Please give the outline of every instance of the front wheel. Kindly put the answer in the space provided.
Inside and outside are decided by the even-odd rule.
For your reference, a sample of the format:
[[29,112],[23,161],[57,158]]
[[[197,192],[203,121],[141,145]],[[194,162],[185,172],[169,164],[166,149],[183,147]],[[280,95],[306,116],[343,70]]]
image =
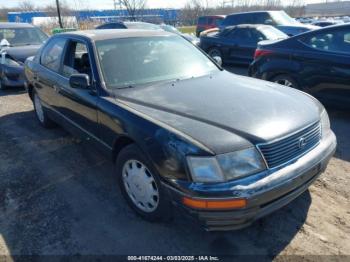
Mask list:
[[132,144],[123,149],[119,154],[116,161],[116,170],[119,181],[119,185],[122,191],[124,197],[133,210],[139,215],[145,219],[151,221],[158,221],[167,219],[171,217],[171,203],[168,199],[168,197],[161,184],[158,176],[152,166],[140,150],[136,145]]
[[36,117],[41,125],[46,128],[51,128],[55,126],[55,123],[48,117],[44,107],[43,108],[41,100],[39,96],[36,92],[34,92],[33,99],[33,103]]

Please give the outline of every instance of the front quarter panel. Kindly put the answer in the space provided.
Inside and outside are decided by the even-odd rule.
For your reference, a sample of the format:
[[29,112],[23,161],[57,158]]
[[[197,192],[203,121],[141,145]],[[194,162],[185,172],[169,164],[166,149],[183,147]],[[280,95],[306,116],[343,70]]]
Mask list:
[[98,105],[99,109],[98,116],[100,127],[100,132],[101,140],[112,148],[118,143],[118,139],[125,137],[132,139],[140,148],[156,169],[161,177],[161,178],[169,181],[174,180],[187,180],[191,179],[187,176],[186,155],[208,155],[208,152],[193,144],[187,139],[176,133],[176,131],[146,116],[141,113],[130,108],[121,102],[116,101],[112,98],[104,97]]

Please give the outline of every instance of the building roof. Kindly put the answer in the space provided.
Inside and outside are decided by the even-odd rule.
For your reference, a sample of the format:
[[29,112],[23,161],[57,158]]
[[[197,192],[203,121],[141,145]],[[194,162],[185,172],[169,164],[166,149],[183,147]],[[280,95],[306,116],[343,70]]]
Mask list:
[[79,35],[90,39],[96,41],[101,40],[114,39],[121,38],[142,37],[163,36],[174,36],[175,34],[169,32],[163,31],[152,30],[124,29],[107,29],[103,30],[92,30],[76,31],[64,33],[60,34],[63,35]]

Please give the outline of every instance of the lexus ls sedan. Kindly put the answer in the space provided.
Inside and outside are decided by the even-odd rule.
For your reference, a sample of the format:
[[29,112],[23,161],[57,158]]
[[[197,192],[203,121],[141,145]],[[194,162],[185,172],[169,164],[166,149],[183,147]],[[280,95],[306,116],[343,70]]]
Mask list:
[[37,55],[26,61],[25,72],[29,82],[28,93],[33,102],[37,119],[44,128],[59,124],[81,138],[103,150],[114,162],[120,189],[129,205],[142,217],[148,220],[155,221],[169,218],[174,209],[195,217],[207,230],[231,230],[247,226],[255,220],[284,206],[305,191],[325,169],[336,148],[336,138],[330,128],[329,118],[323,106],[314,98],[292,88],[282,88],[277,84],[232,74],[225,71],[199,49],[180,36],[165,31],[127,30],[94,30],[59,34],[51,37]]

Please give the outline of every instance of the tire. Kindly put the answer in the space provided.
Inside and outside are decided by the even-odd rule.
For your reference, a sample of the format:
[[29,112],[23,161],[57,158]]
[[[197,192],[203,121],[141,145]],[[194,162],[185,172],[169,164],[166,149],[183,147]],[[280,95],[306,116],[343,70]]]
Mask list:
[[52,128],[56,126],[55,122],[54,122],[48,117],[44,107],[42,105],[41,99],[35,91],[33,91],[33,104],[36,117],[40,124],[45,128]]
[[144,219],[152,222],[169,220],[172,216],[172,205],[165,190],[162,187],[157,173],[150,163],[139,148],[135,144],[131,144],[122,149],[117,158],[115,164],[115,172],[117,173],[119,185],[123,195],[130,207],[140,216]]
[[2,82],[1,77],[0,80],[0,90],[5,90],[6,88],[6,87]]
[[299,85],[298,84],[294,78],[286,74],[280,74],[282,75],[278,75],[272,78],[270,81],[273,82],[289,87],[299,89]]
[[217,48],[212,48],[208,50],[208,55],[213,58],[213,57],[218,56],[220,57],[223,62],[223,59],[221,51]]

